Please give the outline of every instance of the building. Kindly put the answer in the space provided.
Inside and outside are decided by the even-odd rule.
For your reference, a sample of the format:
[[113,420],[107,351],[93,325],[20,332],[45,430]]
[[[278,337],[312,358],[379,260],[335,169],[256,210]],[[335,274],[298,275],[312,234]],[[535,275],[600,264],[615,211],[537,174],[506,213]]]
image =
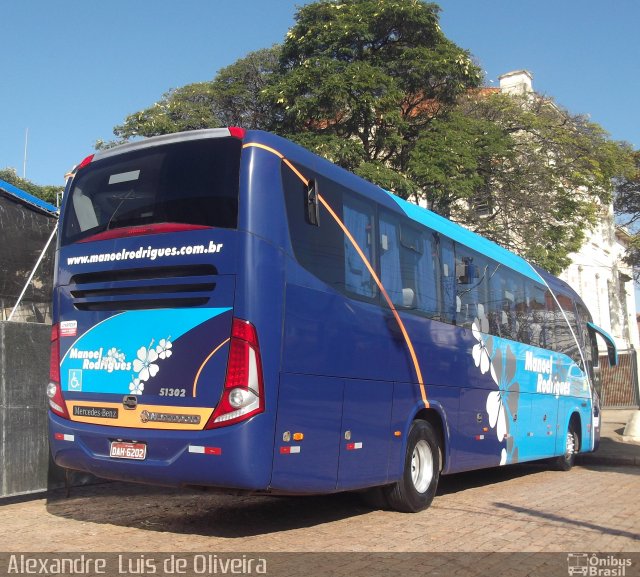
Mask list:
[[602,394],[604,406],[627,407],[638,407],[640,402],[639,376],[637,354],[640,344],[636,310],[633,271],[623,260],[630,235],[623,228],[615,226],[612,207],[609,206],[597,226],[588,233],[586,241],[578,252],[571,255],[572,263],[560,276],[580,294],[590,311],[596,324],[608,332],[615,340],[619,355],[618,367],[609,368],[605,352],[601,349]]
[[[620,356],[619,368],[611,370],[605,360],[606,350],[603,343],[599,342],[601,348],[604,404],[611,406],[638,406],[638,374],[636,354],[640,346],[639,326],[636,320],[636,310],[633,271],[623,260],[630,236],[623,228],[616,226],[612,206],[602,207],[601,218],[595,227],[587,233],[587,238],[579,251],[571,255],[572,264],[558,276],[571,285],[582,298],[592,314],[595,323],[609,333],[615,340]],[[501,91],[507,94],[520,95],[534,94],[532,74],[525,69],[507,73],[499,77]]]

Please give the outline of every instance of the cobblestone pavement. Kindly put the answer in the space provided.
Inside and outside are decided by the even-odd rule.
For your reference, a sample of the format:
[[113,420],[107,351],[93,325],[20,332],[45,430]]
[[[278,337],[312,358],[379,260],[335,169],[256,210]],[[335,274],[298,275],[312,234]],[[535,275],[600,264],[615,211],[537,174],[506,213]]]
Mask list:
[[8,552],[49,551],[100,552],[173,551],[258,552],[289,551],[383,551],[387,552],[470,551],[540,551],[639,552],[640,544],[640,467],[579,466],[567,473],[548,470],[544,464],[530,464],[443,477],[433,507],[415,515],[370,509],[353,493],[319,497],[231,497],[206,492],[186,491],[113,483],[74,488],[69,499],[62,491],[51,493],[48,498],[8,502],[0,507],[0,548]]

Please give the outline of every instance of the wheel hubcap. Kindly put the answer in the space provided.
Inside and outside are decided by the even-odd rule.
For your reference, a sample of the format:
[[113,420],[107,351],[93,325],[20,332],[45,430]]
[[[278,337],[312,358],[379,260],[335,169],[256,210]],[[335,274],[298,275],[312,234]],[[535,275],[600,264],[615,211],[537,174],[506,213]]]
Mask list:
[[575,441],[573,433],[570,430],[567,435],[566,443],[565,456],[568,460],[571,458],[575,451]]
[[420,440],[414,448],[411,459],[411,471],[412,481],[415,488],[419,493],[424,493],[430,485],[433,477],[433,457],[430,445],[424,440]]

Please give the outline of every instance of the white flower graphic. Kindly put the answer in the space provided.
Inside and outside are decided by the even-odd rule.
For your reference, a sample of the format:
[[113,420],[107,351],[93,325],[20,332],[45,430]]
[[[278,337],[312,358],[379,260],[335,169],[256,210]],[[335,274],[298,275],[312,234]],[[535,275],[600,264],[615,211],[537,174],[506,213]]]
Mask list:
[[475,365],[480,368],[482,375],[490,371],[491,376],[497,384],[497,377],[491,360],[489,351],[487,349],[482,333],[479,328],[480,323],[476,317],[472,325],[472,333],[474,337],[478,342],[477,344],[473,346],[472,353]]
[[158,359],[158,354],[155,349],[152,348],[153,340],[148,349],[143,346],[137,352],[137,357],[133,362],[133,368],[138,374],[139,381],[146,381],[150,378],[155,376],[159,369],[158,365],[153,363]]
[[124,362],[125,360],[125,354],[120,352],[119,350],[114,347],[112,347],[107,353],[107,357],[116,361]]
[[167,336],[167,339],[161,339],[158,344],[155,350],[161,360],[162,359],[169,358],[172,354],[171,348],[173,347],[172,343],[169,339],[171,338]]
[[130,390],[132,394],[136,394],[138,395],[143,393],[144,389],[144,383],[139,380],[141,379],[137,378],[133,378],[131,383],[129,385],[129,390]]
[[[493,391],[487,396],[486,409],[488,414],[490,427],[495,428],[498,441],[503,441],[507,432],[507,421],[505,408],[503,402],[501,391]],[[506,452],[504,456],[506,457]]]

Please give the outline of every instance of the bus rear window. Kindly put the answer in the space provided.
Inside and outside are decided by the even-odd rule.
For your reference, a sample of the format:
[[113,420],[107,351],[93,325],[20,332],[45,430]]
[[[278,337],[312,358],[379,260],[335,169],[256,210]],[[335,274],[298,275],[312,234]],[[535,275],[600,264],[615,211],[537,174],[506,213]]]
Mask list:
[[74,180],[64,214],[61,239],[62,244],[69,244],[109,230],[120,228],[166,223],[226,228],[236,228],[238,216],[239,172],[241,142],[234,138],[217,138],[178,142],[141,149],[96,160],[81,170]]

